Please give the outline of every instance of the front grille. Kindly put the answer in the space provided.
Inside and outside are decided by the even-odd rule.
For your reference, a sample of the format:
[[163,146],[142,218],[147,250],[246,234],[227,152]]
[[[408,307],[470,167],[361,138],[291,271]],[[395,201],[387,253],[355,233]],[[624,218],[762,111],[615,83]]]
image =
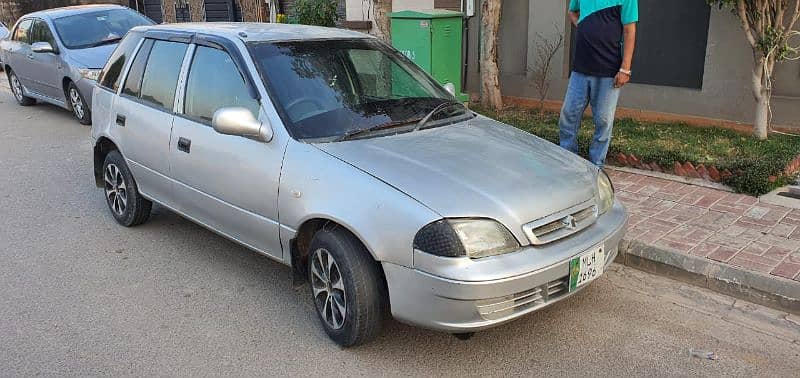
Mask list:
[[544,306],[549,302],[562,296],[568,293],[568,275],[562,278],[529,290],[503,297],[479,301],[477,305],[478,311],[482,318],[489,320],[497,320],[514,314],[519,312]]
[[523,229],[532,244],[537,245],[546,244],[568,236],[580,231],[594,223],[597,217],[597,207],[592,201],[588,201],[573,207],[563,212],[558,213],[524,225]]

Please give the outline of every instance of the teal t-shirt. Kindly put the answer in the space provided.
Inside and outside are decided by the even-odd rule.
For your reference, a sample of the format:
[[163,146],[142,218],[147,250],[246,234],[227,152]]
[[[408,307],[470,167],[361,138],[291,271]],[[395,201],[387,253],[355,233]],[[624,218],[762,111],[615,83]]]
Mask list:
[[638,22],[638,0],[571,0],[569,10],[580,13],[575,41],[575,52],[573,70],[588,76],[609,77],[615,76],[621,67],[622,59],[623,25]]
[[639,15],[638,8],[638,0],[571,0],[569,8],[571,11],[580,12],[579,23],[583,21],[586,17],[591,15],[598,11],[613,7],[620,6],[620,20],[623,25],[638,22]]

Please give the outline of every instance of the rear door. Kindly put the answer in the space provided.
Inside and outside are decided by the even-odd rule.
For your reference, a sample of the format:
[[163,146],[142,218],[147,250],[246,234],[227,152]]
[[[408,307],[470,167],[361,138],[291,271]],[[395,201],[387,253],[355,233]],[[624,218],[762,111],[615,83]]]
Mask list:
[[140,191],[147,197],[169,206],[173,206],[173,194],[170,178],[169,149],[176,89],[185,54],[189,46],[186,42],[146,38],[142,44],[129,70],[120,96],[116,99],[111,116],[119,132],[122,152],[138,184]]
[[[55,53],[35,53],[31,52],[29,61],[31,73],[31,81],[35,91],[44,96],[60,101],[64,101],[65,97],[61,80],[63,76],[58,57]],[[49,44],[57,51],[58,47],[48,24],[44,21],[40,19],[36,19],[33,24],[30,35],[30,45],[39,42],[45,42]]]
[[170,153],[176,197],[180,210],[188,216],[258,251],[280,258],[282,254],[279,238],[277,203],[280,171],[286,143],[277,140],[267,143],[243,137],[218,134],[211,126],[212,115],[220,108],[233,106],[247,108],[257,117],[265,119],[251,79],[241,55],[216,44],[196,45],[186,78],[185,95],[174,122]]

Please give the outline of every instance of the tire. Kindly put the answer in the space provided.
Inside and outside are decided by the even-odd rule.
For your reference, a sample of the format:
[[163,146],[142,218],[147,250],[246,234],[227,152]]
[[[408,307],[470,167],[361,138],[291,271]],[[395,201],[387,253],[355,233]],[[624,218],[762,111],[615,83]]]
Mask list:
[[91,125],[91,112],[83,97],[77,87],[73,82],[69,82],[66,91],[67,100],[74,116],[82,125]]
[[130,227],[142,224],[147,220],[150,214],[152,206],[152,202],[142,197],[138,191],[138,187],[124,159],[118,151],[114,150],[107,154],[104,161],[102,174],[103,172],[104,195],[108,206],[113,216],[118,223],[126,227]]
[[36,100],[33,98],[24,95],[22,85],[17,76],[13,70],[9,69],[7,73],[8,78],[10,87],[15,98],[19,105],[24,106],[31,106],[36,104]]
[[[308,273],[312,299],[319,319],[326,333],[334,342],[343,347],[351,347],[373,340],[380,332],[384,315],[383,309],[386,298],[385,283],[378,265],[360,241],[350,233],[340,228],[332,227],[325,227],[314,235],[310,244],[308,267]],[[334,260],[328,265],[328,257]],[[345,311],[340,311],[342,303]],[[327,265],[331,268],[321,268]]]

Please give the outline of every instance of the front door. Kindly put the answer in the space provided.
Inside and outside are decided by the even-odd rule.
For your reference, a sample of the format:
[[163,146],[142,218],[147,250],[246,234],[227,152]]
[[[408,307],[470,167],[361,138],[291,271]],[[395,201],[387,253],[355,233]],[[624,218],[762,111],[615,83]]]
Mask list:
[[210,125],[214,112],[220,108],[234,106],[247,108],[256,116],[260,116],[260,103],[251,97],[242,75],[228,53],[218,48],[199,45],[195,49],[186,80],[185,97],[174,122],[170,152],[175,195],[179,210],[189,217],[251,248],[278,258],[282,257],[279,235],[277,205],[279,177],[285,145],[277,142],[266,143],[242,137],[218,134]]
[[173,110],[178,79],[188,44],[184,43],[149,39],[145,39],[130,68],[121,94],[117,99],[111,116],[119,129],[122,152],[142,193],[146,196],[168,206],[174,207],[172,185],[170,180],[169,145],[174,116]]
[[[36,92],[42,95],[58,101],[65,101],[64,89],[62,86],[63,71],[58,57],[55,52],[51,53],[38,53],[32,52],[30,55],[30,68],[33,74],[31,80],[33,87]],[[39,42],[45,42],[51,45],[54,49],[58,48],[50,28],[44,20],[36,20],[33,25],[30,38],[30,45]]]

